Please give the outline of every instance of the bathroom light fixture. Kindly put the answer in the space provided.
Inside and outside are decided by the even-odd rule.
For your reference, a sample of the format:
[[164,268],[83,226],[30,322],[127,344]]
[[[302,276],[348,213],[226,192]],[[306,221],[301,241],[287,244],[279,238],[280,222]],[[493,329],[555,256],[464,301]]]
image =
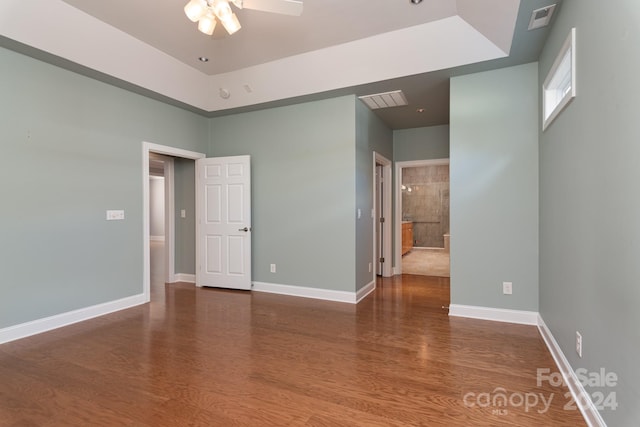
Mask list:
[[187,17],[193,22],[198,22],[198,30],[207,35],[212,35],[216,26],[217,21],[220,21],[230,36],[242,28],[237,17],[231,8],[229,3],[232,3],[240,9],[244,8],[276,13],[298,16],[302,13],[302,0],[191,0],[184,6],[184,11]]
[[423,1],[421,0],[410,0],[411,3],[415,5],[419,4]]

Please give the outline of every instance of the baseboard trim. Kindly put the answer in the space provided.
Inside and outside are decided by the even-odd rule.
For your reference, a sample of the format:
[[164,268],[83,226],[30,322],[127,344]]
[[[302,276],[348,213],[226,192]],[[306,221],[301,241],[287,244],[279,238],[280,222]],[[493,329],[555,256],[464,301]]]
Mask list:
[[357,304],[376,289],[376,280],[374,279],[356,292],[356,299],[355,303]]
[[280,294],[292,296],[309,298],[341,302],[356,304],[357,302],[357,294],[353,292],[331,290],[297,286],[277,284],[262,282],[253,282],[252,287],[252,291]]
[[196,279],[195,274],[176,273],[173,277],[174,281],[174,282],[171,283],[178,282],[196,283]]
[[164,242],[165,240],[165,236],[150,236],[150,241],[159,241]]
[[606,427],[606,424],[600,414],[590,396],[586,391],[581,383],[550,330],[545,323],[542,317],[538,314],[538,328],[542,337],[546,344],[575,402],[582,414],[588,426],[593,427]]
[[0,329],[0,344],[20,339],[62,327],[121,310],[133,307],[148,302],[144,294],[139,294],[133,296],[88,307],[79,309],[64,313]]
[[511,323],[531,325],[538,325],[538,313],[536,312],[516,310],[496,308],[450,304],[449,309],[449,314],[450,316],[471,318]]

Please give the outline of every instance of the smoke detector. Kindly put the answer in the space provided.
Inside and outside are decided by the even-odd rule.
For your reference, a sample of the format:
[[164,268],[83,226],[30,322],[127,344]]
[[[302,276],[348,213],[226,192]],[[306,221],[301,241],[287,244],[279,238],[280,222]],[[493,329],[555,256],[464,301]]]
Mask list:
[[528,28],[528,30],[531,30],[547,26],[549,23],[556,7],[556,3],[552,5],[548,6],[534,10],[532,14]]

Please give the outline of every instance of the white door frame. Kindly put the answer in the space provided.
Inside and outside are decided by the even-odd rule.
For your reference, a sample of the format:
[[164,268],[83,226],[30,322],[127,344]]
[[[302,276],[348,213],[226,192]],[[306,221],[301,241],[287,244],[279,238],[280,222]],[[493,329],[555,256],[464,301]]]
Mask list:
[[[382,255],[385,259],[381,273],[382,277],[389,277],[393,275],[392,262],[392,208],[391,197],[392,193],[391,176],[391,168],[392,162],[380,154],[374,151],[373,154],[373,202],[374,212],[377,212],[376,177],[376,165],[382,165],[384,177],[383,186],[383,210],[382,214],[385,219],[383,226],[383,240]],[[377,257],[377,247],[378,233],[377,229],[378,222],[378,218],[374,218],[373,223],[373,247],[372,264],[375,268],[372,268],[372,279],[375,283],[378,262]]]
[[[158,154],[195,160],[206,157],[205,154],[168,146],[161,145],[143,141],[142,148],[143,208],[143,219],[143,291],[145,303],[150,301],[150,252],[149,211],[149,153],[153,152]],[[174,233],[174,193],[172,188],[169,195],[171,200],[165,199],[165,204],[168,205],[169,215],[164,217],[169,221],[169,229],[165,228],[166,237],[164,245],[169,246],[169,254],[164,260],[173,263],[175,250]],[[173,181],[173,170],[171,170],[171,175],[170,180]],[[174,271],[171,264],[168,271]],[[165,185],[167,182],[167,176],[165,176]],[[175,274],[170,279],[175,280]]]
[[402,274],[402,197],[401,198],[402,192],[401,188],[402,182],[402,172],[403,168],[442,165],[450,165],[450,158],[444,158],[442,159],[404,161],[395,162],[395,246],[394,263],[395,267],[394,272],[396,274]]

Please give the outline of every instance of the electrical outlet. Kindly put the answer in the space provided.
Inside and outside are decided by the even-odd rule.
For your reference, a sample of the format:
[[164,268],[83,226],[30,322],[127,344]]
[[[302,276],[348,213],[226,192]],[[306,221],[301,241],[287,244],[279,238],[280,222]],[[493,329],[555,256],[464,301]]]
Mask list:
[[582,338],[581,334],[577,331],[576,332],[576,351],[578,354],[581,359],[582,357]]
[[369,263],[369,267],[368,267],[370,274],[372,271],[372,263]]
[[503,282],[503,294],[507,295],[511,295],[512,293],[512,282]]
[[276,264],[270,264],[270,272],[272,273],[276,273]]

